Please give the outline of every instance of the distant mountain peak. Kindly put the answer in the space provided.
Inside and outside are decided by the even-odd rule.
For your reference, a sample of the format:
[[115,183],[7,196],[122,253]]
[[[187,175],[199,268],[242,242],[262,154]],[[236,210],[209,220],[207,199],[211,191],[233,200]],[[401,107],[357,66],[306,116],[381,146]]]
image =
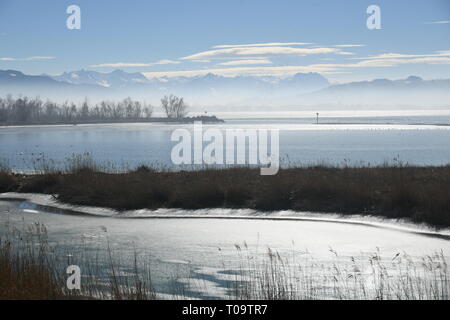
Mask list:
[[408,82],[420,82],[424,80],[421,77],[412,75],[405,79]]
[[16,70],[0,70],[0,74],[5,75],[18,76],[22,76],[25,75],[21,72]]

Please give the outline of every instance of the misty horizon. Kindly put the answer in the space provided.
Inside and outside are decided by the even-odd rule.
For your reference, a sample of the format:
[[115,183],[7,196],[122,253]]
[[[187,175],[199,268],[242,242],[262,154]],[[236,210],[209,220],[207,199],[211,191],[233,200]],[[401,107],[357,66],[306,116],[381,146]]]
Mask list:
[[33,97],[38,96],[59,101],[68,100],[80,102],[87,98],[94,102],[102,100],[118,100],[128,97],[156,104],[163,95],[174,94],[183,96],[192,106],[194,111],[216,111],[221,107],[226,107],[230,111],[239,111],[239,107],[251,107],[263,109],[294,110],[301,110],[305,108],[332,109],[366,108],[371,106],[383,109],[448,107],[450,103],[450,79],[442,79],[426,80],[412,75],[404,79],[379,79],[338,84],[333,84],[324,76],[318,73],[299,73],[282,78],[271,76],[222,76],[209,73],[202,76],[162,78],[148,78],[141,73],[130,73],[120,70],[103,73],[85,70],[66,72],[57,76],[30,76],[15,70],[0,70],[0,82],[4,84],[0,89],[0,93],[3,97],[9,94]]

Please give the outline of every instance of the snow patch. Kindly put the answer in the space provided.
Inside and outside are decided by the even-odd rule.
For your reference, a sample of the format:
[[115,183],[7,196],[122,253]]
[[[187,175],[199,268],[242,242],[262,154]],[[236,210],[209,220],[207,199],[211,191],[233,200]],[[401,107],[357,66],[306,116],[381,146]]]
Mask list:
[[109,87],[112,85],[110,84],[105,80],[101,80],[103,81],[98,81],[97,84],[104,87]]

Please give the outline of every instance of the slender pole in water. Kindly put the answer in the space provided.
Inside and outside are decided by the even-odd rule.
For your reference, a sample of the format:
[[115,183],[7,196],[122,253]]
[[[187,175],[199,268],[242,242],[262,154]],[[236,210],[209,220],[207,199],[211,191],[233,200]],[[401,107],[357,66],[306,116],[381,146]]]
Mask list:
[[316,113],[316,124],[319,124],[319,113]]

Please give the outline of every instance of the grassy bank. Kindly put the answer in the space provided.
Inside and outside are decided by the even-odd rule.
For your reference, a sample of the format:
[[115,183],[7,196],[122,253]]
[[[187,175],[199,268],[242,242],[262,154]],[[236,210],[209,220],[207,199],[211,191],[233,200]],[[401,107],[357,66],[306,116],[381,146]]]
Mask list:
[[156,170],[145,166],[123,173],[112,173],[96,165],[94,161],[78,157],[67,165],[65,170],[53,170],[47,169],[36,175],[14,175],[6,169],[0,170],[0,192],[12,191],[56,194],[59,200],[70,204],[108,207],[121,210],[148,208],[152,209],[164,207],[192,209],[221,207],[232,208],[251,208],[264,211],[283,210],[313,211],[339,213],[343,215],[354,214],[371,215],[389,218],[405,218],[417,223],[426,223],[435,227],[450,227],[450,166],[433,167],[393,166],[365,167],[339,167],[316,166],[281,169],[276,176],[261,176],[259,170],[255,168],[205,169],[194,171],[178,171]]

